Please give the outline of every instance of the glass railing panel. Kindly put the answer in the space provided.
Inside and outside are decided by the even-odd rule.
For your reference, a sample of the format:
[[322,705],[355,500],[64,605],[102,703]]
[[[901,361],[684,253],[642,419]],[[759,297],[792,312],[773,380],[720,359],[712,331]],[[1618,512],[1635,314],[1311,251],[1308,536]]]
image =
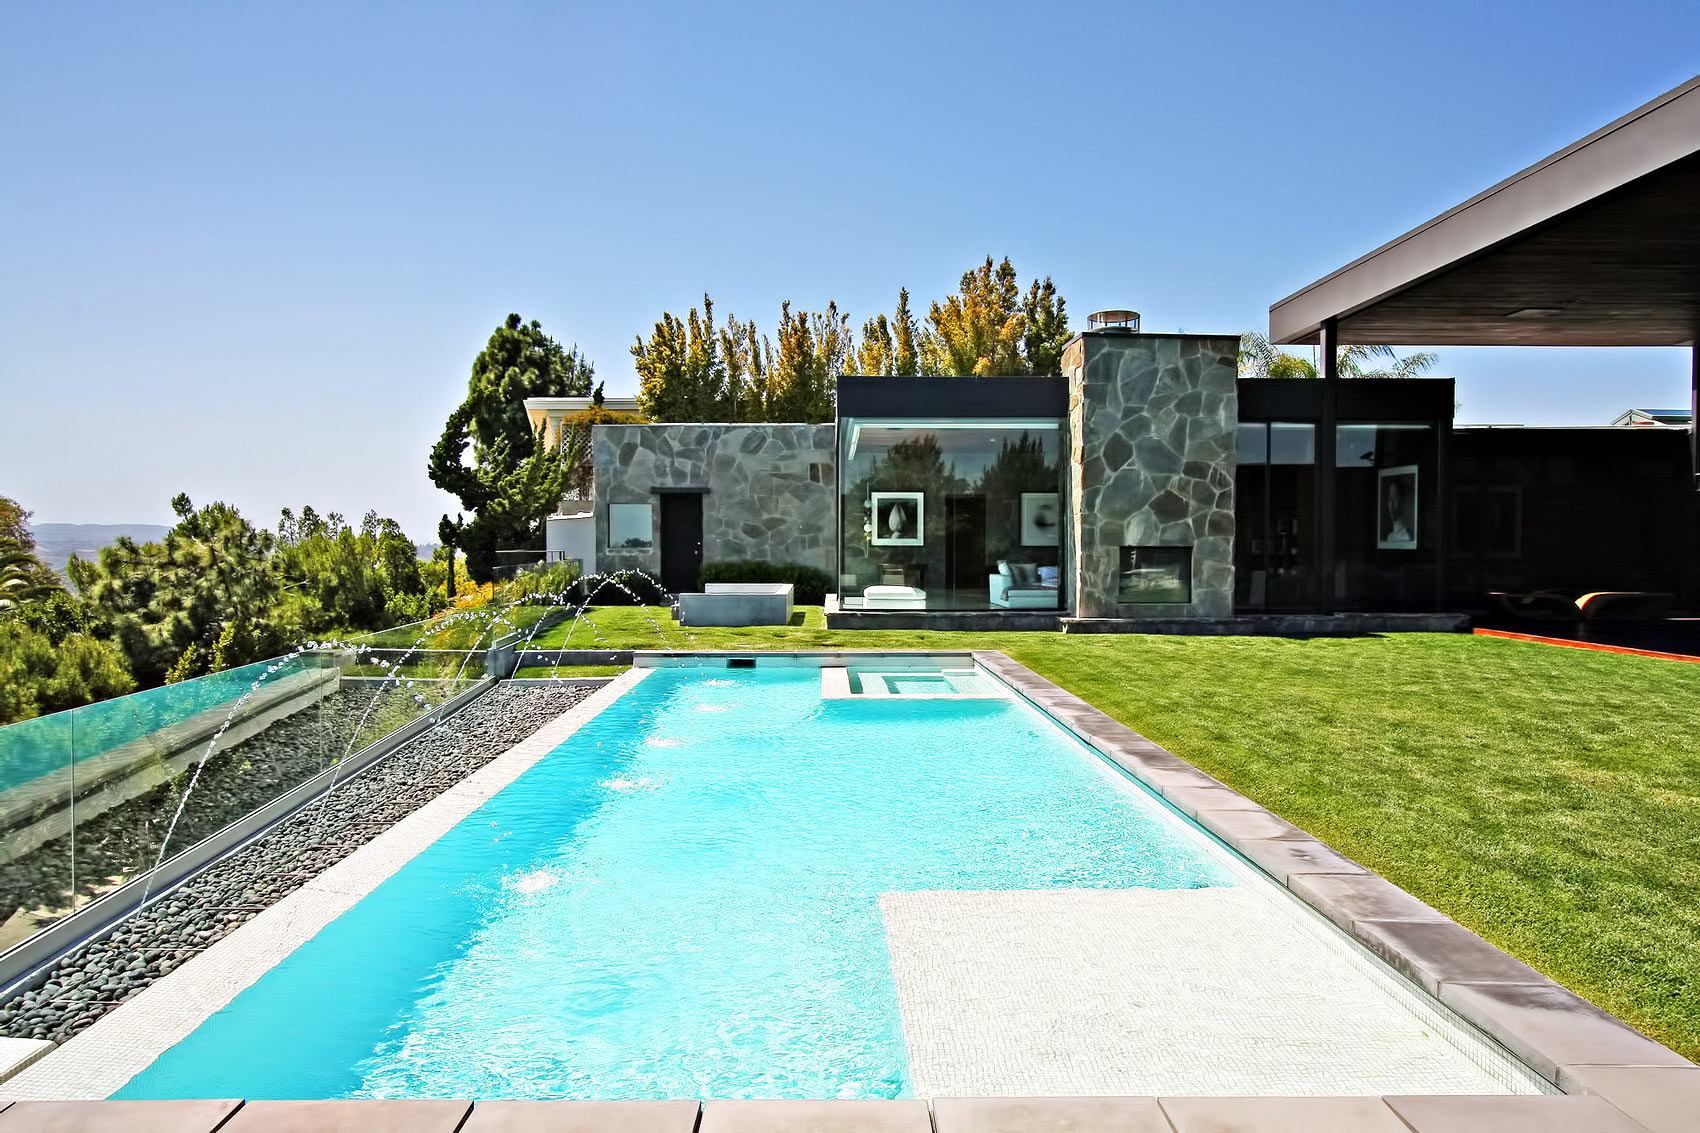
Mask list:
[[338,649],[300,653],[0,728],[0,951],[5,949],[277,798],[442,704],[484,677],[485,652]]

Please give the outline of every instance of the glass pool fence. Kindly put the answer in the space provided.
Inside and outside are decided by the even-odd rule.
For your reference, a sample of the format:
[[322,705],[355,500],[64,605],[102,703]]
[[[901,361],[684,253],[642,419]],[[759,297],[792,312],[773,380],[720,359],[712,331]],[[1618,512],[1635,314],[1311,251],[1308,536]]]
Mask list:
[[426,650],[359,644],[355,648],[306,651],[0,727],[0,954],[432,710],[484,677],[484,650]]

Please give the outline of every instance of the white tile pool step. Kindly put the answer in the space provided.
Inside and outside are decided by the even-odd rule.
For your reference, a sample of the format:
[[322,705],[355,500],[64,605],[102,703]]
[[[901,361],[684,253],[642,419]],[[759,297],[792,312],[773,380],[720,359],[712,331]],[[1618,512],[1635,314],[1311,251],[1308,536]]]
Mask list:
[[1465,1038],[1362,968],[1348,964],[1324,932],[1250,886],[1177,889],[898,892],[880,896],[915,1093],[920,1096],[1263,1095],[1501,1094],[1534,1090],[1532,1086],[1489,1071]]

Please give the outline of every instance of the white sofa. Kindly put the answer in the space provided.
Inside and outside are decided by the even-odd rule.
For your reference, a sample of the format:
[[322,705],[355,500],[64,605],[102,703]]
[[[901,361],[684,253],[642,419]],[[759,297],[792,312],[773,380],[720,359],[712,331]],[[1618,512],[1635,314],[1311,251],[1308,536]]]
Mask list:
[[988,579],[991,605],[998,608],[1013,609],[1054,609],[1058,607],[1059,589],[1054,585],[1047,585],[1039,579],[1038,568],[1031,564],[999,562],[999,573],[991,574]]

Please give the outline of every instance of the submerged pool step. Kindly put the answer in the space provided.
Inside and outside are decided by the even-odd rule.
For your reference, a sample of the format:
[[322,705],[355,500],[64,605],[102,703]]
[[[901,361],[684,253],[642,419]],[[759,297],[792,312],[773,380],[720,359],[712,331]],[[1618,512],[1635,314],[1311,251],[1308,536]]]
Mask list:
[[823,699],[1005,699],[1011,694],[1000,681],[975,666],[944,668],[895,668],[887,666],[848,665],[840,667],[823,667],[821,671],[821,694]]

